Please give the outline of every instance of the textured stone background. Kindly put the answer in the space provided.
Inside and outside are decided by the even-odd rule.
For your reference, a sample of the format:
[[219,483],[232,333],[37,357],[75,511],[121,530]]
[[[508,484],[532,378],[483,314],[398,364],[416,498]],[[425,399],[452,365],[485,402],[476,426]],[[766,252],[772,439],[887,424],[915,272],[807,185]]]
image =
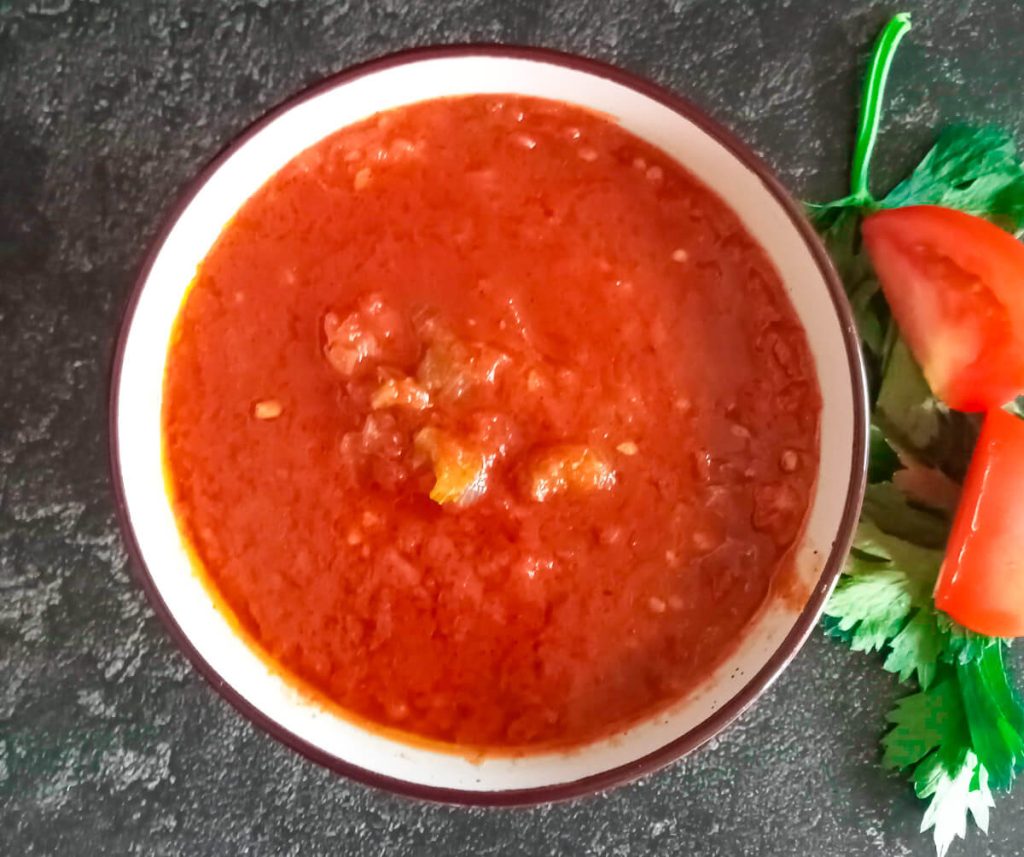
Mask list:
[[[916,832],[921,810],[905,784],[878,767],[877,741],[895,686],[875,663],[816,636],[753,711],[709,747],[668,770],[606,796],[537,810],[493,812],[419,805],[349,783],[306,762],[250,727],[189,668],[153,617],[130,573],[113,516],[105,450],[107,375],[119,315],[145,248],[174,195],[214,152],[261,112],[320,76],[373,56],[411,45],[476,40],[550,45],[617,62],[690,96],[752,142],[799,196],[830,197],[842,192],[862,50],[895,6],[863,0],[734,2],[703,0],[596,2],[580,0],[320,0],[199,0],[179,3],[0,0],[0,854],[289,855],[487,855],[927,855],[931,844]],[[917,26],[900,53],[879,176],[895,176],[921,153],[937,124],[963,117],[1023,125],[1024,19],[1015,0],[937,0],[900,5],[917,10]],[[954,854],[1024,854],[1024,790],[999,800],[990,838],[974,833]]]

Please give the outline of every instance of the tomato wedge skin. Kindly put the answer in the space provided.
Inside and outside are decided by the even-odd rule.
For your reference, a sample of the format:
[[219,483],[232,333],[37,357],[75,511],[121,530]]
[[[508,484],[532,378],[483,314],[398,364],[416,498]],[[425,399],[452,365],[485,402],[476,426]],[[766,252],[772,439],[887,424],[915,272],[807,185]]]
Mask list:
[[913,206],[876,212],[865,218],[862,228],[863,240],[901,333],[921,367],[933,391],[952,409],[977,413],[1001,406],[1024,390],[1024,244],[984,219],[939,206]]
[[935,605],[964,626],[980,634],[1003,637],[1024,636],[1024,504],[1021,500],[1024,483],[1024,420],[1000,409],[987,413],[967,474],[934,593]]

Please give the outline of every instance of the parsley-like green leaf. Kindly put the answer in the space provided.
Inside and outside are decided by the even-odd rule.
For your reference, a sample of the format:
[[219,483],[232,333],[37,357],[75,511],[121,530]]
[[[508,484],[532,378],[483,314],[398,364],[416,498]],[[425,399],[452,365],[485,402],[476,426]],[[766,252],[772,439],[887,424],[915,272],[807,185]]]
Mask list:
[[891,316],[880,290],[880,284],[861,242],[860,229],[862,217],[859,211],[852,209],[811,211],[811,216],[818,229],[846,290],[860,337],[870,361],[870,368],[877,374],[880,369],[888,329],[891,324]]
[[920,799],[931,799],[922,819],[921,832],[933,829],[933,839],[938,857],[944,857],[955,838],[966,838],[967,815],[971,815],[979,828],[984,832],[988,831],[989,809],[995,805],[989,788],[987,772],[972,751],[960,748],[951,759],[935,753],[920,763],[914,771],[915,792]]
[[888,483],[896,472],[903,467],[895,449],[889,444],[881,430],[877,426],[871,425],[869,432],[868,483]]
[[942,131],[935,145],[909,177],[894,188],[879,205],[886,208],[925,204],[944,206],[991,219],[1010,231],[1015,231],[1024,225],[1024,170],[1012,136],[1000,128],[953,126]]
[[918,682],[922,689],[928,689],[936,675],[939,659],[945,644],[946,638],[937,626],[934,610],[922,609],[917,611],[896,637],[891,640],[889,653],[883,665],[887,671],[898,674],[900,681],[906,682],[916,673]]
[[[845,571],[825,608],[825,629],[829,635],[845,641],[854,651],[871,652],[889,648],[883,666],[905,682],[916,675],[921,689],[928,689],[935,678],[940,663],[969,664],[979,660],[998,641],[969,631],[935,609],[931,594],[943,557],[942,549],[950,523],[936,513],[912,506],[890,482],[868,487],[863,515]],[[875,523],[883,520],[886,529]]]
[[[834,620],[833,633],[844,634],[854,651],[868,652],[881,650],[901,633],[914,611],[929,604],[931,591],[942,557],[941,552],[923,548],[887,534],[870,521],[862,521],[843,575],[826,605],[825,613]],[[899,659],[899,671],[911,656],[905,652]],[[909,637],[903,640],[903,647],[909,644]],[[927,655],[918,660],[927,661]]]
[[967,815],[971,814],[980,829],[987,832],[990,808],[994,805],[988,783],[988,773],[971,748],[971,735],[956,676],[949,672],[931,688],[900,699],[888,717],[893,726],[883,739],[883,765],[900,770],[914,765],[913,778],[918,798],[931,799],[921,824],[922,831],[934,828],[933,836],[939,857],[945,854],[955,838],[965,838]]
[[958,686],[952,676],[948,677],[929,688],[907,696],[898,701],[887,718],[894,726],[883,738],[883,764],[889,768],[901,769],[917,763],[936,748],[962,748],[970,740]]
[[884,532],[923,547],[941,549],[945,545],[950,525],[949,519],[940,512],[912,504],[904,493],[891,482],[878,482],[867,487],[861,516],[877,524]]
[[1019,694],[1015,691],[1006,668],[1004,658],[1004,649],[1009,646],[1009,641],[1000,641],[1000,645],[990,647],[984,658],[979,659],[979,667],[986,683],[986,689],[989,696],[999,707],[1004,717],[1017,732],[1024,734],[1024,711]]
[[899,339],[894,345],[890,353],[873,417],[888,437],[892,437],[898,445],[913,451],[928,449],[940,434],[942,414],[940,405],[932,393],[920,369],[903,340]]
[[936,610],[936,623],[947,639],[943,655],[943,659],[952,664],[965,664],[979,660],[989,648],[1004,642],[1000,639],[979,634],[961,626],[944,613]]
[[868,652],[882,650],[900,631],[914,607],[910,581],[904,573],[890,568],[881,567],[842,577],[826,607],[826,614],[836,619],[838,632],[849,633],[849,642],[854,651]]
[[[847,563],[847,573],[856,575],[863,569],[884,560],[888,567],[897,570],[907,578],[914,594],[915,606],[929,606],[931,602],[930,593],[943,558],[942,551],[923,547],[886,532],[871,520],[861,520],[854,541],[855,552]],[[857,552],[866,556],[866,561],[858,556]]]
[[890,442],[925,465],[935,467],[958,481],[963,479],[980,427],[977,416],[952,411],[933,395],[918,366],[902,339],[896,339],[890,353],[872,419]]
[[957,672],[973,750],[988,772],[993,786],[1008,789],[1016,775],[1024,766],[1024,712],[1019,699],[1009,684],[1002,656],[1002,646],[989,646],[980,659],[957,666]]

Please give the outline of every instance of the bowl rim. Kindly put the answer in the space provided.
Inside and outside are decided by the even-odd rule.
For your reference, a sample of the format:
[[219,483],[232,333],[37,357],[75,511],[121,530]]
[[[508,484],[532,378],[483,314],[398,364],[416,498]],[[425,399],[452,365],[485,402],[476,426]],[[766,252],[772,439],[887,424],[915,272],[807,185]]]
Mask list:
[[[859,339],[842,283],[827,253],[801,207],[761,158],[744,142],[691,101],[639,75],[605,62],[550,48],[482,43],[465,43],[404,49],[356,64],[317,80],[269,109],[232,138],[188,181],[162,216],[160,229],[153,237],[136,276],[121,317],[109,375],[108,452],[116,515],[133,571],[152,608],[190,663],[239,713],[281,743],[311,761],[363,784],[424,801],[475,806],[510,807],[563,801],[607,790],[654,772],[692,752],[718,734],[759,698],[797,654],[818,620],[850,548],[866,485],[867,455],[867,385]],[[787,635],[761,669],[733,697],[694,728],[644,756],[620,766],[569,782],[519,789],[475,791],[410,782],[358,766],[315,745],[275,722],[236,690],[198,652],[165,603],[146,564],[129,515],[121,468],[118,432],[119,392],[128,334],[141,295],[155,261],[177,220],[214,173],[249,139],[286,111],[329,90],[364,76],[398,66],[426,60],[466,57],[530,60],[559,66],[604,78],[657,101],[685,118],[719,143],[758,177],[800,234],[826,285],[842,332],[853,396],[854,439],[850,480],[839,526],[814,590]]]

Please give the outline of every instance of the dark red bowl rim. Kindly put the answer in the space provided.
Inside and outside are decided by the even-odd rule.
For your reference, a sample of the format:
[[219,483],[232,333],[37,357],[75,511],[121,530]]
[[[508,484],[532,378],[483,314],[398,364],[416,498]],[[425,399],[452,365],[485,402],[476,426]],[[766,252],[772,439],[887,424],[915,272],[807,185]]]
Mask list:
[[[764,691],[794,657],[816,623],[848,552],[862,501],[866,480],[867,424],[866,380],[856,329],[843,287],[827,254],[802,209],[765,164],[747,145],[691,102],[639,76],[606,63],[546,48],[476,44],[407,49],[350,67],[314,83],[264,114],[225,146],[184,189],[170,209],[141,266],[123,314],[110,376],[109,423],[109,451],[117,514],[135,572],[153,608],[192,664],[237,711],[275,738],[312,761],[362,783],[413,798],[437,802],[489,806],[517,806],[559,801],[607,790],[653,772],[698,748],[728,725]],[[210,177],[240,146],[286,110],[339,85],[388,68],[427,59],[478,56],[532,60],[578,70],[616,82],[649,97],[688,119],[716,140],[757,175],[795,225],[826,282],[842,331],[854,398],[854,445],[852,451],[852,474],[840,526],[816,588],[787,636],[758,673],[732,698],[693,729],[647,755],[622,766],[570,782],[540,787],[495,791],[477,791],[429,786],[390,777],[355,765],[317,747],[273,721],[240,694],[201,656],[178,624],[162,598],[145,563],[127,509],[118,448],[118,394],[127,338],[139,297],[156,258],[178,218]]]

